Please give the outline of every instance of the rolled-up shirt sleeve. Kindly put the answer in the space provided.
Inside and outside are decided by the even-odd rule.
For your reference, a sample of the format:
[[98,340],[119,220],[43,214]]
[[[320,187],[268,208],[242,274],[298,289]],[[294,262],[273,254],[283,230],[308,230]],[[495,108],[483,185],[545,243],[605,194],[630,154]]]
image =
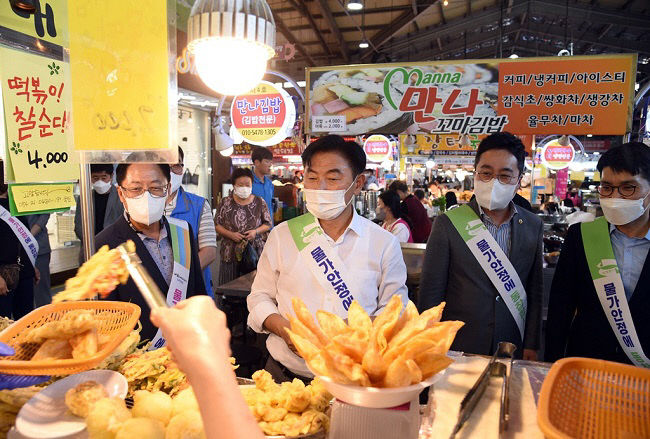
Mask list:
[[403,304],[408,304],[408,291],[406,284],[407,272],[400,245],[396,237],[392,237],[391,244],[387,246],[383,256],[381,265],[382,269],[378,295],[378,308],[374,315],[380,314],[392,296],[396,294],[401,296]]
[[266,244],[258,262],[257,271],[250,293],[247,298],[247,306],[249,311],[248,322],[248,326],[255,331],[259,333],[269,333],[264,329],[263,324],[268,316],[275,313],[279,313],[277,306],[277,285],[279,274],[280,251],[277,231],[273,230],[269,235]]

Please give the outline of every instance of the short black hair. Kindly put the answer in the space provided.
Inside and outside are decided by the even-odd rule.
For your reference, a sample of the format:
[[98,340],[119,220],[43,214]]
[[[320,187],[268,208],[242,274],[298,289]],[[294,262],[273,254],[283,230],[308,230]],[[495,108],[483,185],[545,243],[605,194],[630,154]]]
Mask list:
[[184,162],[184,152],[180,146],[178,146],[178,152],[180,160],[178,161],[183,162]]
[[245,177],[250,178],[252,184],[253,180],[253,174],[251,170],[247,168],[241,168],[239,167],[234,169],[231,175],[230,180],[233,185],[235,184],[236,180],[242,177]]
[[495,149],[501,149],[510,152],[517,160],[519,173],[522,174],[524,169],[526,153],[525,148],[522,142],[519,138],[508,132],[499,132],[490,135],[481,141],[476,152],[475,165],[477,168],[481,155],[487,151]]
[[414,191],[414,196],[420,200],[424,199],[425,195],[424,190],[420,189],[418,189]]
[[389,191],[394,191],[394,192],[398,191],[402,191],[403,192],[408,193],[408,186],[405,181],[396,180],[391,183],[388,188]]
[[155,160],[159,160],[160,156],[156,153],[149,151],[145,152],[135,152],[129,155],[126,159],[127,163],[119,163],[116,169],[116,181],[120,186],[125,178],[128,167],[132,164],[154,164],[158,165],[161,171],[167,180],[167,182],[171,182],[171,174],[170,165],[166,163],[150,163]]
[[263,147],[254,147],[251,154],[251,159],[253,163],[256,161],[260,161],[260,162],[265,159],[269,160],[273,160],[273,155],[271,150],[267,148]]
[[362,147],[354,141],[345,141],[341,136],[335,135],[329,135],[320,138],[310,144],[304,151],[302,155],[303,166],[306,168],[310,166],[314,155],[319,153],[330,152],[334,152],[339,154],[345,158],[352,170],[355,178],[362,173],[363,173],[366,167],[366,155]]
[[633,175],[640,175],[650,183],[650,147],[640,142],[629,142],[624,144],[614,147],[606,151],[600,158],[597,164],[597,170],[601,173],[606,166],[617,172],[625,171]]
[[91,174],[94,173],[107,173],[108,175],[112,175],[114,170],[113,164],[107,163],[104,163],[100,164],[91,164],[90,166],[91,170]]

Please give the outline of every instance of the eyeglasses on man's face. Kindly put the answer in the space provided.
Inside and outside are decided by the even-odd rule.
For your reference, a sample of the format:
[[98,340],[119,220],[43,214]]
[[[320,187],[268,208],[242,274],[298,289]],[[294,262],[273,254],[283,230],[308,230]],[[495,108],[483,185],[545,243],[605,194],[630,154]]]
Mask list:
[[632,197],[636,192],[638,186],[633,184],[627,183],[617,186],[612,185],[608,183],[601,183],[598,187],[598,193],[603,197],[611,197],[616,189],[621,196],[621,197],[626,198]]
[[127,198],[136,199],[142,197],[147,190],[153,197],[157,198],[161,198],[167,196],[167,186],[152,186],[148,188],[141,187],[137,186],[129,188],[122,186],[121,187],[124,193]]
[[520,176],[516,176],[508,174],[495,174],[492,172],[486,171],[477,172],[479,179],[484,182],[489,182],[496,177],[500,183],[509,185],[516,184]]

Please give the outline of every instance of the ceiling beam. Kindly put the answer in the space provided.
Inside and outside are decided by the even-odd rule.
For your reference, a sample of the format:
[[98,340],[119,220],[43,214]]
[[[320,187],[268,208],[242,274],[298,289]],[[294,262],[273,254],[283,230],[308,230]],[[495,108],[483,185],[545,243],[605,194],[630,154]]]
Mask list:
[[323,49],[326,53],[330,54],[332,53],[330,49],[318,27],[304,0],[286,0],[290,5],[304,17],[306,18],[311,28],[320,42]]
[[[418,7],[416,13],[410,8],[399,15],[399,16],[386,26],[384,30],[380,31],[371,38],[371,46],[376,50],[390,40],[397,33],[410,24],[427,11],[439,0],[424,0]],[[373,51],[368,51],[360,57],[362,60],[371,55]]]
[[[631,52],[650,53],[650,46],[644,42],[621,38],[605,38],[602,33],[588,32],[587,30],[581,37],[581,42],[589,44],[593,46],[599,46],[623,52]],[[538,35],[560,39],[564,39],[564,31],[560,29],[555,30],[531,23],[527,27],[525,31]]]
[[437,3],[439,12],[441,19],[442,25],[447,24],[447,21],[444,14],[443,6],[441,1],[438,1]]
[[295,45],[297,50],[306,58],[306,63],[310,66],[314,66],[317,64],[314,60],[310,55],[304,46],[293,34],[288,28],[282,19],[278,15],[274,15],[275,22],[276,28],[284,37],[288,42]]
[[330,29],[334,35],[337,40],[342,56],[346,63],[349,62],[350,58],[348,47],[346,42],[327,3],[327,0],[317,0],[319,6],[322,14],[328,24]]
[[[569,3],[568,8],[568,14],[571,20],[577,23],[586,21],[597,24],[611,24],[647,30],[650,26],[650,17],[627,11],[607,9],[593,5],[587,6],[581,3]],[[566,0],[530,0],[530,10],[531,14],[548,16],[551,15],[558,15],[558,11],[565,11],[566,5]]]

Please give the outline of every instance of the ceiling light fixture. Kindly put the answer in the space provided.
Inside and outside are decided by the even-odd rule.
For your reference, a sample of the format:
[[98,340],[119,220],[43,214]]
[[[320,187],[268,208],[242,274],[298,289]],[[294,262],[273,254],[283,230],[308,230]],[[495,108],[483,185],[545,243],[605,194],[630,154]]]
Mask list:
[[362,0],[349,0],[346,5],[349,10],[355,11],[362,10],[364,6]]
[[198,75],[208,87],[223,95],[235,95],[245,93],[257,85],[262,79],[267,67],[267,61],[275,55],[276,26],[270,8],[265,0],[236,0],[232,1],[196,0],[188,21],[188,49],[194,56]]
[[362,40],[359,44],[359,48],[364,49],[368,48],[369,47],[369,43],[365,40]]
[[510,55],[509,58],[514,59],[516,59],[520,57],[515,53],[514,53]]
[[449,5],[449,1],[448,0],[444,0],[443,2],[443,6],[447,6]]

